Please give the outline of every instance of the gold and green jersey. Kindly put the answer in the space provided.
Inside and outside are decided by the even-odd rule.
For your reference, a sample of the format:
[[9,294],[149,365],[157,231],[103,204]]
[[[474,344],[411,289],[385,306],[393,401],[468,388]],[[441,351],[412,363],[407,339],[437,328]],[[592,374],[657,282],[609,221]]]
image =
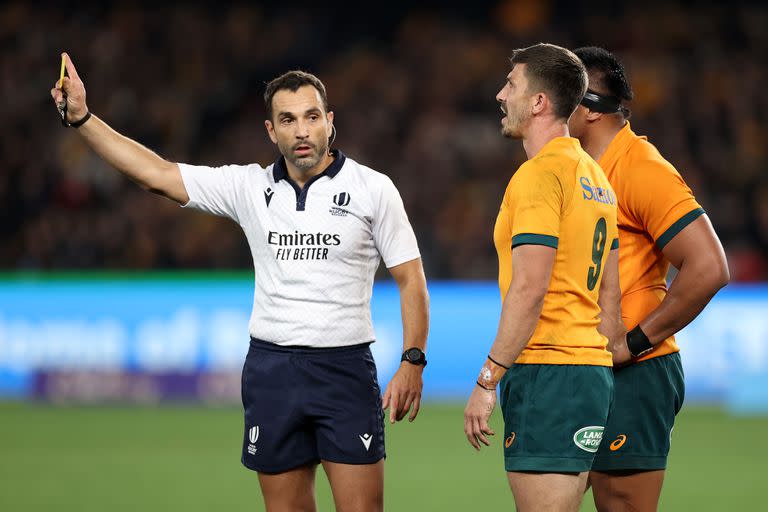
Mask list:
[[[670,264],[661,251],[683,228],[705,213],[676,169],[662,157],[656,148],[643,136],[635,135],[628,122],[607,148],[599,163],[617,194],[619,204],[618,223],[621,248],[619,255],[620,281],[622,292],[622,315],[627,328],[632,329],[662,303],[667,293],[666,279]],[[670,336],[647,354],[641,357],[640,361],[673,353],[679,351],[674,336]]]
[[555,261],[540,316],[533,335],[516,362],[526,364],[566,364],[612,366],[611,354],[606,350],[607,339],[597,331],[599,320],[598,295],[603,272],[610,250],[618,247],[617,213],[616,196],[601,168],[581,147],[576,138],[558,137],[548,142],[535,156],[524,163],[509,181],[494,228],[494,240],[499,260],[499,285],[503,301],[513,279],[512,252],[515,247],[526,244],[544,245],[556,249]]

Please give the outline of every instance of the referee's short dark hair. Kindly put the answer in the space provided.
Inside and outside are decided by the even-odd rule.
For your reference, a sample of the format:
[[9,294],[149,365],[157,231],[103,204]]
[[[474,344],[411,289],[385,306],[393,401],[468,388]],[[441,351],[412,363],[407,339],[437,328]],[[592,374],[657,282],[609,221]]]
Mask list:
[[327,95],[324,84],[313,74],[298,70],[292,70],[274,79],[267,84],[264,97],[267,116],[271,120],[273,115],[272,102],[274,95],[281,90],[289,90],[294,93],[300,88],[306,85],[313,86],[319,93],[323,103],[323,108],[327,114],[329,110]]
[[[574,51],[586,68],[591,78],[590,89],[599,94],[609,96],[621,101],[631,101],[633,97],[633,92],[622,63],[614,54],[603,48],[591,46],[579,48]],[[625,117],[629,118],[629,109],[625,109]]]
[[584,66],[577,56],[569,50],[552,44],[541,43],[529,47],[514,50],[510,59],[512,66],[519,64],[526,64],[526,73],[529,83],[529,91],[531,87],[546,93],[553,105],[556,118],[568,119],[581,101],[587,89],[587,74]]

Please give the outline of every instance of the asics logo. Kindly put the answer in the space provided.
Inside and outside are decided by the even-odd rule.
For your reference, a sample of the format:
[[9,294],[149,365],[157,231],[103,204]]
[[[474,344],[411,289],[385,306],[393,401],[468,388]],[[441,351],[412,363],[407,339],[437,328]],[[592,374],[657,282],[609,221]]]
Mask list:
[[627,435],[621,434],[609,445],[609,449],[612,451],[616,451],[620,449],[625,443],[627,439]]

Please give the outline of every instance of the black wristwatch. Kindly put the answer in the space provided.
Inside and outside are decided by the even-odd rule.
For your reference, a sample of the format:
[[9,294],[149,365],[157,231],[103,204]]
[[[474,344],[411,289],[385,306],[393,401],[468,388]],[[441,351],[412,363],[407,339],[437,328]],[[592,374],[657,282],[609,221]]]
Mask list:
[[402,354],[401,361],[406,361],[412,364],[426,366],[427,362],[424,352],[418,348],[414,347],[408,349]]

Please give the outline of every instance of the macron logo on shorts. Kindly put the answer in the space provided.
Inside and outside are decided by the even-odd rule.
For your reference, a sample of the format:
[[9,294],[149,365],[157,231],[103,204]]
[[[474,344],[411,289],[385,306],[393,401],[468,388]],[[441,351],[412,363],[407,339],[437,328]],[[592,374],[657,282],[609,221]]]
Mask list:
[[366,451],[369,451],[370,446],[372,439],[373,436],[367,433],[366,433],[362,435],[358,435],[366,449]]

